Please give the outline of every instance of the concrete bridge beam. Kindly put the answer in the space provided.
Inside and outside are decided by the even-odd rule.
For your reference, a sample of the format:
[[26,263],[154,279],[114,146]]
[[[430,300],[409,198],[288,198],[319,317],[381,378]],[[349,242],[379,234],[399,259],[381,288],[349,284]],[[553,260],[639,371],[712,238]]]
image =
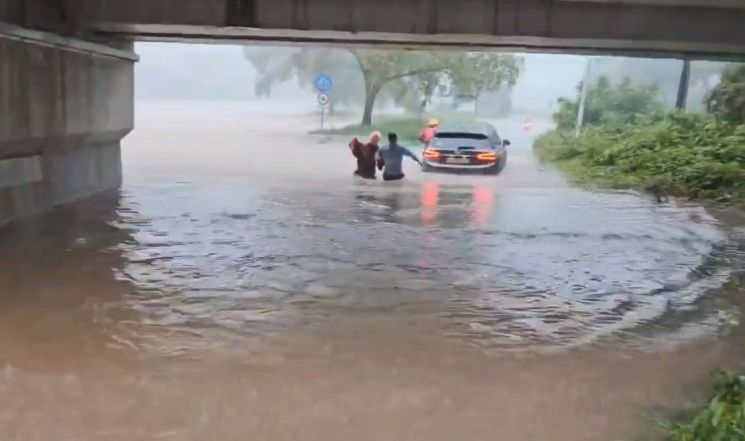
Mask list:
[[120,141],[133,127],[133,99],[134,85],[133,64],[136,59],[130,42],[119,49],[2,24],[0,28],[0,224],[32,214],[103,191],[118,188],[121,183]]
[[388,43],[404,46],[434,46],[470,48],[498,48],[571,52],[624,53],[646,56],[686,56],[699,58],[742,58],[745,54],[745,6],[741,0],[380,0],[374,1],[352,0],[130,0],[126,2],[95,0],[54,0],[67,6],[66,18],[80,28],[106,35],[126,35],[139,39],[166,40],[267,41],[304,42],[378,45]]

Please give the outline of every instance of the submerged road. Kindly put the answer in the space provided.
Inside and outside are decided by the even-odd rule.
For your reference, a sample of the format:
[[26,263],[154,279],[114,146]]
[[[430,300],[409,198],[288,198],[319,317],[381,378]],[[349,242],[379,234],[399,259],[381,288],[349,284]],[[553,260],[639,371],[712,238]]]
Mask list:
[[0,429],[9,439],[144,440],[394,440],[607,440],[636,436],[650,425],[643,413],[661,406],[679,406],[698,393],[711,368],[743,360],[742,297],[743,231],[718,221],[699,205],[678,203],[658,204],[642,194],[579,189],[534,161],[531,142],[544,123],[525,133],[518,118],[494,121],[512,145],[507,169],[498,177],[423,174],[410,162],[404,183],[362,182],[350,176],[354,166],[343,139],[309,136],[313,118],[235,104],[191,106],[144,103],[138,110],[138,129],[125,141],[125,184],[120,195],[98,197],[0,231]]

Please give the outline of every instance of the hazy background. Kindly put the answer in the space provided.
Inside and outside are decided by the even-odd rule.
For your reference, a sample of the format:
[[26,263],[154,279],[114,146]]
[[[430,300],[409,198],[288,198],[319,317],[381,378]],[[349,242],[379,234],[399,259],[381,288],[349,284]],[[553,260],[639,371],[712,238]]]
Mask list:
[[[136,98],[140,101],[226,101],[241,102],[252,101],[267,106],[267,110],[282,108],[286,110],[308,112],[316,109],[315,92],[307,87],[301,87],[295,78],[275,83],[270,97],[257,98],[254,91],[258,73],[244,55],[244,46],[155,43],[138,43],[136,49],[142,59],[136,66]],[[558,97],[574,97],[578,84],[584,77],[588,60],[592,60],[589,78],[591,82],[603,74],[618,82],[627,75],[636,83],[657,84],[660,89],[660,100],[671,108],[674,104],[682,62],[674,59],[646,59],[615,57],[592,57],[552,54],[517,54],[524,59],[524,69],[511,92],[511,110],[516,113],[549,116],[555,109]],[[722,63],[693,62],[688,110],[702,110],[702,101],[706,94],[717,82]],[[292,48],[251,47],[247,50],[271,51],[281,54]],[[379,107],[391,106],[389,102],[380,101]]]
[[[257,72],[243,55],[242,46],[192,44],[137,43],[136,50],[142,60],[135,66],[136,78],[135,92],[137,101],[215,101],[236,102],[256,100],[254,92],[254,82],[257,76]],[[270,100],[262,100],[290,110],[297,109],[311,111],[316,108],[315,93],[301,89],[295,82],[288,82],[276,87]]]

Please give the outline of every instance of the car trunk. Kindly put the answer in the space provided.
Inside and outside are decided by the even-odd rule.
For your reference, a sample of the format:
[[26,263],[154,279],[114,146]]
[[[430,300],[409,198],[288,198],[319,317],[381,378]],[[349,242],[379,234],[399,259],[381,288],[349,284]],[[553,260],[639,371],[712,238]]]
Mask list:
[[436,158],[428,158],[428,161],[435,163],[459,165],[481,165],[486,162],[477,159],[477,155],[484,153],[493,153],[494,151],[489,140],[485,135],[461,133],[438,133],[432,144],[428,150],[440,153],[440,156]]

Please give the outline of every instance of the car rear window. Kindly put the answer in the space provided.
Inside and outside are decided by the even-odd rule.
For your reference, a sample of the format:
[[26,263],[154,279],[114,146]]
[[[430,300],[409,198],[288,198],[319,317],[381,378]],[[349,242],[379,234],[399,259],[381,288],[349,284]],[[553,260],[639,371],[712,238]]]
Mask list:
[[488,137],[485,135],[477,133],[464,133],[446,132],[437,134],[433,140],[431,146],[436,149],[447,150],[494,150],[492,144]]
[[479,133],[455,132],[442,132],[436,134],[436,138],[447,139],[467,139],[482,140],[487,139],[487,135]]

